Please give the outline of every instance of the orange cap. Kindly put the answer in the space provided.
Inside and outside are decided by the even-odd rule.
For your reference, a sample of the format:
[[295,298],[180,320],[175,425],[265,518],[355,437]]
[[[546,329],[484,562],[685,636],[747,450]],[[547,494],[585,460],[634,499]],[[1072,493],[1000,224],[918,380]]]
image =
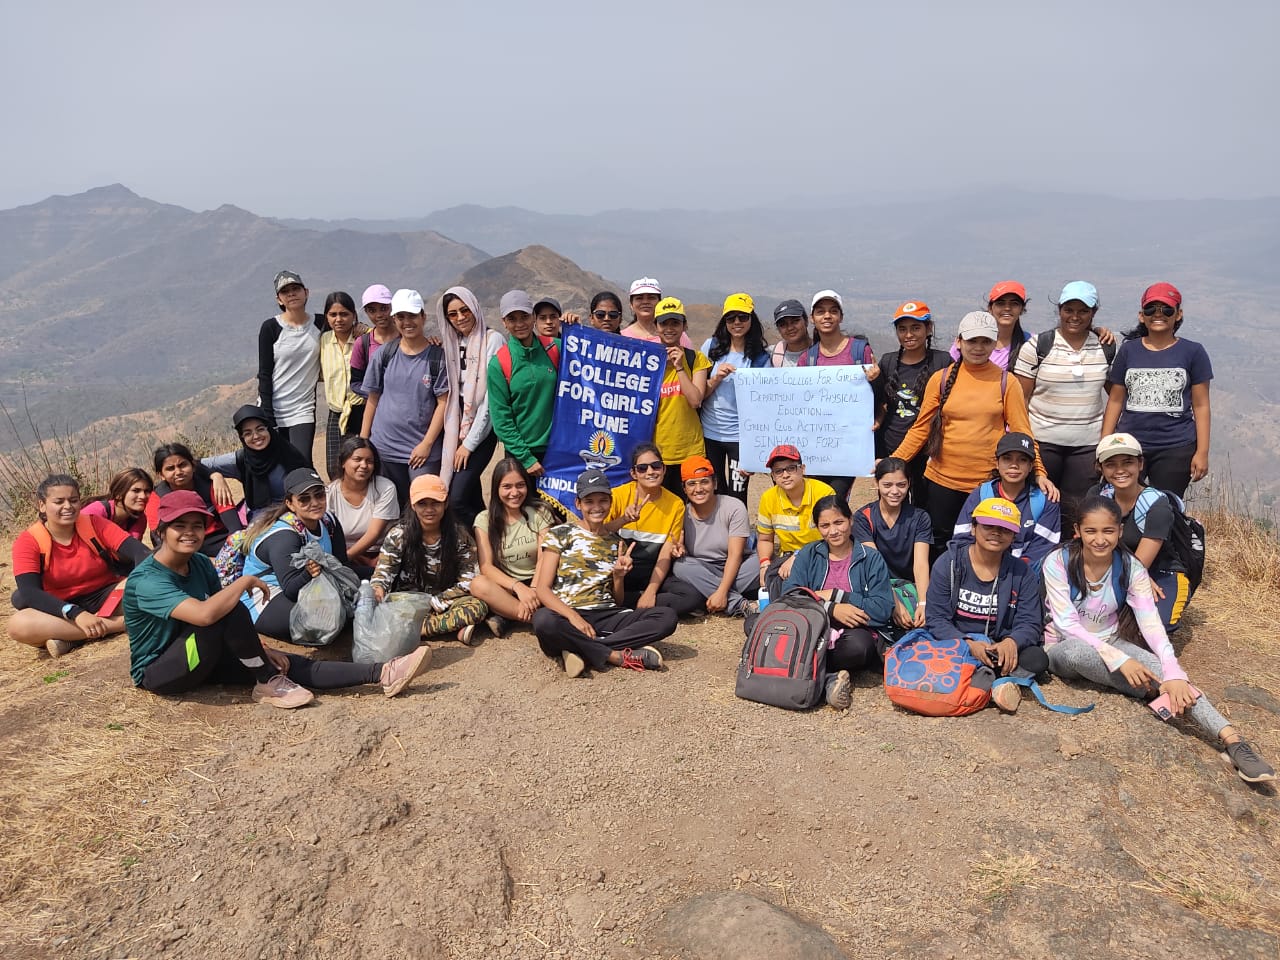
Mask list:
[[709,459],[704,456],[696,455],[688,458],[681,463],[681,481],[714,476],[714,469]]
[[1003,296],[1011,293],[1017,296],[1025,303],[1027,299],[1026,291],[1024,286],[1016,281],[1009,280],[996,283],[991,289],[988,295],[988,303],[991,303],[999,299]]

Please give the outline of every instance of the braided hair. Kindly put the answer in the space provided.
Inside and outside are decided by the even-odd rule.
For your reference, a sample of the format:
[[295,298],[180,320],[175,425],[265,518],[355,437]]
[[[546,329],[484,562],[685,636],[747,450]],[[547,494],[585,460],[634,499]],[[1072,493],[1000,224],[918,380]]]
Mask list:
[[941,448],[944,428],[943,415],[943,407],[951,393],[961,365],[961,362],[953,362],[945,378],[945,382],[940,383],[940,393],[939,404],[930,427],[930,432],[924,450],[927,457],[932,459],[937,457]]

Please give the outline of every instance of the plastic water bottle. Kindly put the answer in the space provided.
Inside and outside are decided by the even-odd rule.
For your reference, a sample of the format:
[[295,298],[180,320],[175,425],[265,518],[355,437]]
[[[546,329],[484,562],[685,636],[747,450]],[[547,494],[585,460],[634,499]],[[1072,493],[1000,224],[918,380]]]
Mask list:
[[758,610],[763,612],[770,602],[770,596],[767,588],[760,590],[758,594]]

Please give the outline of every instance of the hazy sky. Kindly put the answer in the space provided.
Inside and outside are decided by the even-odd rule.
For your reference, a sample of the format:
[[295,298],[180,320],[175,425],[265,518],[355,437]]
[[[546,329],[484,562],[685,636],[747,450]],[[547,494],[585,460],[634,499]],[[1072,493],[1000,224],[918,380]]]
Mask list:
[[585,212],[622,207],[738,207],[807,198],[867,199],[1002,185],[1129,196],[1242,197],[1280,194],[1280,55],[1280,4],[1269,2],[984,2],[882,3],[793,0],[490,3],[388,2],[54,2],[6,3],[0,43],[0,84],[6,145],[0,165],[0,208],[118,181],[151,198],[202,210],[228,202],[274,216],[414,216],[459,203],[512,204],[548,212]]

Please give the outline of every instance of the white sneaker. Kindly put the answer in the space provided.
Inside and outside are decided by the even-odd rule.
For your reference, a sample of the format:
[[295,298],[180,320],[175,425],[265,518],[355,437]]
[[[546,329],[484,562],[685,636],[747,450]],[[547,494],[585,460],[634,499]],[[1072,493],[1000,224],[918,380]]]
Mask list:
[[55,638],[49,638],[46,642],[45,647],[51,658],[59,658],[71,652],[74,648],[74,644],[68,641]]

